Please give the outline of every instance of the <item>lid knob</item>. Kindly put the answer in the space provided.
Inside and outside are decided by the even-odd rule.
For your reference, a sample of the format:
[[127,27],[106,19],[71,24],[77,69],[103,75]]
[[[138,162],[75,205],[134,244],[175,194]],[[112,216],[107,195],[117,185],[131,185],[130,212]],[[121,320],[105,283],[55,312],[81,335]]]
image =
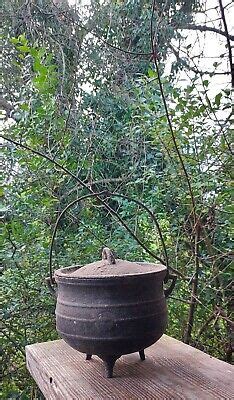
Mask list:
[[107,260],[109,264],[116,264],[116,261],[113,253],[108,247],[104,247],[106,248],[103,248],[102,253],[102,258],[103,260]]

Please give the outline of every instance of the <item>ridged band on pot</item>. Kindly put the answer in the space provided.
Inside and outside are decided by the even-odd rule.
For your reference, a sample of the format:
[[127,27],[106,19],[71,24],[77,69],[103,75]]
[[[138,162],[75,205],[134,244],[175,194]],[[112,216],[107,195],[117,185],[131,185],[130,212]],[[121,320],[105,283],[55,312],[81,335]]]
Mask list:
[[56,322],[58,332],[69,345],[82,352],[88,354],[107,355],[111,354],[120,355],[138,351],[151,345],[161,337],[167,327],[167,313],[166,302],[163,290],[163,282],[166,272],[166,267],[162,266],[161,272],[151,272],[132,275],[89,278],[66,276],[71,272],[71,268],[56,270],[55,279],[58,286],[58,293],[56,311]]

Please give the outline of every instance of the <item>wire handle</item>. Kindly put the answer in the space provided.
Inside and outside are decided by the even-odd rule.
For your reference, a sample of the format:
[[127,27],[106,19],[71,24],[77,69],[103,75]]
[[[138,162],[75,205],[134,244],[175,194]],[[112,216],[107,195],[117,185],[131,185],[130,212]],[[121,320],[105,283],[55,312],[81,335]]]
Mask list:
[[[114,193],[107,191],[103,191],[98,193],[93,193],[82,196],[80,198],[76,199],[70,203],[66,206],[58,217],[55,224],[51,240],[50,250],[49,257],[49,278],[45,278],[50,291],[53,290],[53,286],[55,282],[53,275],[52,262],[53,253],[53,249],[55,238],[60,220],[69,208],[70,208],[74,205],[88,198],[97,197],[104,194],[110,197],[120,197],[128,200],[134,202],[147,211],[150,216],[152,220],[155,224],[161,240],[164,252],[165,260],[166,261],[160,260],[163,265],[166,265],[167,269],[166,275],[164,279],[165,284],[169,279],[173,279],[172,283],[168,289],[165,289],[165,297],[169,296],[175,285],[176,276],[169,273],[169,268],[168,257],[165,244],[163,238],[161,230],[158,222],[153,212],[144,204],[138,200],[118,193]],[[107,260],[114,265],[115,259],[113,254],[108,247],[103,249],[102,257]],[[159,259],[160,258],[155,255],[155,258]]]

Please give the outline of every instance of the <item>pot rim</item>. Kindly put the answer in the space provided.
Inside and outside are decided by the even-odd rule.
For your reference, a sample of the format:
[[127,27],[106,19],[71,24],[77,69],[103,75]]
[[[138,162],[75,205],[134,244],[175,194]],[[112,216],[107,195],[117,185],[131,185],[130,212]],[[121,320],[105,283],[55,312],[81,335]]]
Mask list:
[[[120,275],[104,275],[100,276],[96,275],[84,276],[70,276],[67,274],[73,272],[76,270],[82,267],[82,265],[74,265],[57,269],[54,273],[54,276],[56,280],[60,278],[64,279],[68,281],[85,281],[89,280],[96,281],[119,279],[126,279],[131,277],[134,278],[151,275],[154,275],[161,274],[167,271],[167,267],[165,265],[161,264],[154,264],[156,265],[160,265],[160,270],[136,272],[134,273],[128,273]],[[139,262],[142,264],[148,264],[150,263],[144,262]]]

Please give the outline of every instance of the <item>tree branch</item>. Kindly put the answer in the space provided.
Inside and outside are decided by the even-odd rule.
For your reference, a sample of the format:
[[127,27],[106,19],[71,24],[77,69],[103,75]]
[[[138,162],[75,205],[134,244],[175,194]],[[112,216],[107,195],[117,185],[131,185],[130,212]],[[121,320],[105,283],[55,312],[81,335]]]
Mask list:
[[[111,48],[118,51],[134,56],[146,56],[148,57],[152,55],[152,53],[136,52],[132,52],[114,45],[113,44],[108,42],[95,32],[92,30],[87,29],[86,27],[79,22],[73,18],[67,15],[67,12],[63,11],[59,8],[58,8],[56,4],[53,4],[58,11],[67,19],[72,22],[76,24],[78,27],[86,32],[86,34],[90,34],[97,38],[99,40],[106,45]],[[34,7],[38,9],[40,13],[47,15],[54,15],[50,13],[51,14],[46,13],[39,7],[35,4],[34,3]]]
[[29,151],[36,155],[41,157],[51,162],[64,172],[69,175],[74,179],[84,188],[88,190],[88,192],[96,196],[96,197],[105,208],[119,221],[122,226],[124,226],[127,231],[145,251],[154,258],[164,265],[165,265],[166,261],[159,257],[153,252],[140,240],[123,220],[116,211],[115,211],[101,198],[85,183],[72,172],[52,158],[45,154],[37,150],[35,150],[28,146],[20,142],[18,142],[8,137],[1,135],[0,137],[5,140]]
[[166,114],[168,124],[174,146],[176,152],[184,175],[186,180],[191,201],[193,220],[194,247],[195,267],[195,271],[194,278],[192,284],[192,289],[189,312],[186,330],[185,335],[185,342],[188,343],[190,342],[194,319],[198,286],[199,274],[199,260],[198,256],[199,250],[199,238],[200,228],[199,221],[196,214],[196,204],[191,183],[190,178],[177,142],[176,136],[171,121],[163,86],[161,78],[159,69],[157,52],[155,40],[155,36],[153,30],[153,23],[156,4],[156,0],[153,0],[152,5],[152,10],[150,28],[151,44],[153,55],[153,59],[155,67],[157,74],[159,86]]
[[197,25],[189,24],[190,25],[182,26],[177,26],[178,29],[185,30],[197,30],[203,32],[207,31],[209,32],[213,32],[221,35],[229,39],[230,40],[234,40],[234,35],[229,35],[228,32],[220,30],[220,29],[213,27],[206,26],[201,25]]
[[194,322],[195,313],[197,301],[198,284],[200,267],[199,258],[198,251],[199,253],[200,226],[196,223],[195,240],[194,246],[195,266],[195,272],[193,281],[192,285],[192,289],[190,302],[189,313],[186,327],[184,337],[184,342],[188,344],[190,343]]
[[[110,178],[106,178],[98,180],[91,182],[92,181],[86,182],[85,182],[88,186],[92,188],[93,186],[100,185],[105,185],[109,183],[116,183],[123,182],[127,182],[131,179],[127,177],[122,176],[124,177]],[[67,197],[75,191],[79,189],[80,187],[80,185],[78,185],[73,188],[67,193],[60,197],[60,199]]]
[[224,8],[222,2],[222,0],[219,0],[220,10],[224,27],[226,35],[227,43],[229,58],[230,67],[231,73],[231,84],[233,88],[234,86],[234,65],[232,62],[232,50],[231,46],[230,39],[231,38],[228,32],[228,30],[225,15]]
[[194,219],[194,225],[196,225],[196,208],[195,201],[189,176],[184,163],[176,138],[170,117],[168,108],[161,79],[158,63],[158,60],[156,46],[153,33],[153,21],[156,4],[156,0],[154,0],[153,3],[151,21],[151,42],[153,57],[154,64],[156,69],[159,86],[166,114],[168,124],[169,128],[172,138],[175,149],[181,165],[184,174],[187,182],[189,193],[191,198],[192,206],[192,211]]

